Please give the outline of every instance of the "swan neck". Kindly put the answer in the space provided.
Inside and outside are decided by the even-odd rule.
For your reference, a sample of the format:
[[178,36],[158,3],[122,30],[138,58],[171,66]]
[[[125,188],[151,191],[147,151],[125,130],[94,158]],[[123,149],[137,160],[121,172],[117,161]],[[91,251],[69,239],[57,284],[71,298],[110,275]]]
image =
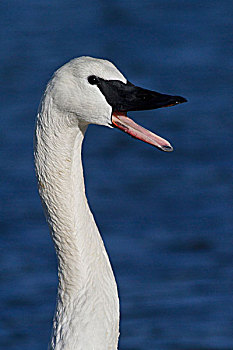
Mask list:
[[[34,147],[35,151],[35,163],[38,182],[39,192],[50,229],[58,260],[58,289],[56,310],[54,316],[52,337],[50,349],[63,350],[117,350],[119,331],[119,304],[116,283],[105,248],[86,198],[82,164],[82,144],[87,125],[75,123],[72,117],[67,123],[67,118],[63,118],[58,112],[51,113],[52,108],[44,109],[43,104],[37,118]],[[59,126],[50,121],[60,120]]]

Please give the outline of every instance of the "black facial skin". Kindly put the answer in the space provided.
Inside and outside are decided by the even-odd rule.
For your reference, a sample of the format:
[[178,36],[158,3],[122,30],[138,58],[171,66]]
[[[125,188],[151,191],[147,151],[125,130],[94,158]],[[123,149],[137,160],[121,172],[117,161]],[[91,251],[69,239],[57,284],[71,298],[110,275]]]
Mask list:
[[100,90],[104,96],[109,105],[111,105],[114,111],[124,112],[131,111],[147,110],[154,109],[171,106],[182,103],[187,102],[187,100],[180,96],[174,96],[163,94],[138,87],[129,82],[126,83],[126,84],[118,80],[105,80],[93,75],[88,77],[88,80],[91,85],[97,85]]

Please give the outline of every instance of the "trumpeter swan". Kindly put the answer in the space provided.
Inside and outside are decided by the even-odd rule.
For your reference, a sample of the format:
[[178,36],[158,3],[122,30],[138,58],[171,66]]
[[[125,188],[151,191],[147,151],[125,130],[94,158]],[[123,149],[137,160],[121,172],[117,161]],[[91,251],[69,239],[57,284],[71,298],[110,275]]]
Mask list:
[[58,288],[56,309],[54,317],[50,349],[63,350],[117,350],[119,333],[119,303],[116,283],[104,245],[86,199],[81,156],[82,144],[87,127],[91,123],[118,128],[134,137],[151,144],[164,151],[171,151],[172,147],[169,142],[140,126],[126,116],[127,111],[153,109],[178,104],[186,101],[183,97],[166,95],[140,88],[130,83],[113,64],[106,60],[85,57],[81,57],[72,60],[56,71],[47,86],[41,101],[37,117],[34,144],[35,165],[38,182],[39,192],[55,247],[58,263]]

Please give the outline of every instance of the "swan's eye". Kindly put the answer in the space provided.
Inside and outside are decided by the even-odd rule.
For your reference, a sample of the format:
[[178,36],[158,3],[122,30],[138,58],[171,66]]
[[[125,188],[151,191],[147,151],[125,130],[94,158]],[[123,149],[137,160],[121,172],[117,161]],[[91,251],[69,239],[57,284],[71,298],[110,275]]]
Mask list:
[[88,82],[92,85],[96,85],[98,82],[98,78],[94,75],[92,75],[88,77]]

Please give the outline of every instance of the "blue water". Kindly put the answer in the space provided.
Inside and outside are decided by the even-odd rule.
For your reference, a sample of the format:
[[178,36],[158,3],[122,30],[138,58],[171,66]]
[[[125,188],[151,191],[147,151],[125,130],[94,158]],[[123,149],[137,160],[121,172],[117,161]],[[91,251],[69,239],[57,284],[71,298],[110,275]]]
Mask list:
[[231,1],[162,0],[106,1],[89,0],[81,1],[19,1],[0,1],[1,44],[0,69],[1,116],[0,139],[1,248],[0,259],[1,272],[0,279],[0,344],[2,349],[15,350],[46,349],[50,334],[56,294],[56,259],[37,192],[33,167],[32,140],[36,110],[45,85],[54,70],[73,57],[84,55],[107,58],[113,61],[132,83],[163,92],[187,97],[190,103],[156,111],[136,112],[131,114],[135,120],[170,140],[176,150],[172,154],[163,153],[116,130],[95,126],[89,127],[84,146],[84,158],[88,197],[106,244],[118,282],[121,301],[121,327],[120,350],[233,350],[233,249],[232,240],[233,156],[232,79],[233,65],[232,34],[233,28],[232,15],[233,5]]

